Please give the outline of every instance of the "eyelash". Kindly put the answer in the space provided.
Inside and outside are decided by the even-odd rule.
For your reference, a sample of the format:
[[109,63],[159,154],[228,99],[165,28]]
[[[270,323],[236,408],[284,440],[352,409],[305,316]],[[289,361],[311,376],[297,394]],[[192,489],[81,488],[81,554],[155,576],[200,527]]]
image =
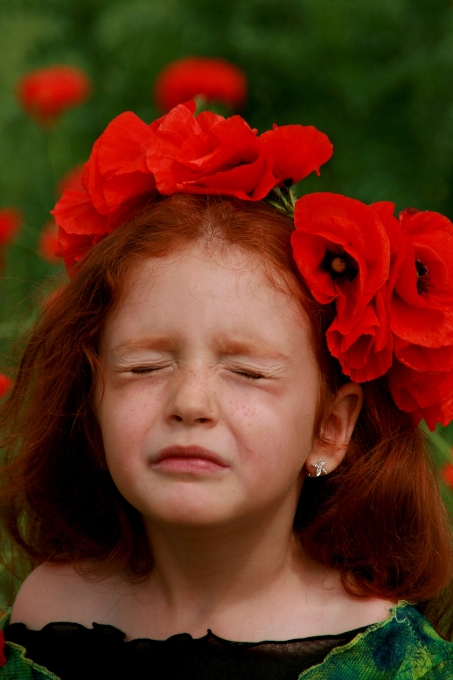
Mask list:
[[264,376],[260,374],[250,373],[238,371],[232,371],[236,374],[244,377],[250,380],[257,380],[263,378]]
[[[130,369],[131,373],[142,375],[159,370],[164,367],[138,367]],[[252,373],[240,371],[231,371],[235,374],[245,378],[249,380],[256,380],[264,378],[264,376],[260,374],[256,373]]]

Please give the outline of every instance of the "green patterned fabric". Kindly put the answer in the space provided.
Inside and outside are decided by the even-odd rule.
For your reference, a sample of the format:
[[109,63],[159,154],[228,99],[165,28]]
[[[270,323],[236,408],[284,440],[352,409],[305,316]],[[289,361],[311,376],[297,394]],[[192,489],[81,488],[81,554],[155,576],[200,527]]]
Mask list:
[[[45,668],[36,664],[26,657],[26,650],[19,645],[6,641],[4,651],[6,658],[6,664],[0,667],[0,680],[40,680],[45,679],[60,680],[57,676],[49,671]],[[0,622],[0,631],[9,624],[11,610],[8,610]]]
[[[413,607],[401,601],[392,611],[390,618],[383,622],[370,626],[367,631],[358,635],[348,644],[334,649],[321,664],[308,669],[299,676],[300,680],[416,680],[422,678],[426,680],[453,680],[453,643],[447,642],[440,638],[426,619]],[[0,680],[42,680],[46,679],[59,680],[57,676],[26,658],[24,647],[7,642],[5,648],[7,663],[0,668]],[[0,623],[0,629],[9,624],[9,612]]]

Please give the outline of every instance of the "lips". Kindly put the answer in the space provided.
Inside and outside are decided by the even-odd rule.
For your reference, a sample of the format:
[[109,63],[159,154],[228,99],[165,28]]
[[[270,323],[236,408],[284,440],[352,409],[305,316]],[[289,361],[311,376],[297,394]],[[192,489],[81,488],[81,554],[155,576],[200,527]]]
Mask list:
[[197,446],[185,446],[174,445],[161,450],[157,457],[153,462],[154,465],[173,459],[178,459],[182,461],[186,459],[189,464],[191,458],[195,464],[196,461],[204,461],[218,467],[225,468],[229,467],[222,458],[210,450]]

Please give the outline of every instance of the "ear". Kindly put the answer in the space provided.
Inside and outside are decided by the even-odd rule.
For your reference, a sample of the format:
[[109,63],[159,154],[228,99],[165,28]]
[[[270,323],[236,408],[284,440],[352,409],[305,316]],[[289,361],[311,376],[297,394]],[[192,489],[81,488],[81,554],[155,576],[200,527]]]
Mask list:
[[353,382],[349,382],[340,388],[336,396],[330,412],[325,419],[319,438],[315,440],[305,463],[306,471],[310,476],[316,476],[320,468],[322,474],[330,473],[340,464],[343,459],[350,441],[351,436],[361,409],[363,401],[363,392],[361,386]]

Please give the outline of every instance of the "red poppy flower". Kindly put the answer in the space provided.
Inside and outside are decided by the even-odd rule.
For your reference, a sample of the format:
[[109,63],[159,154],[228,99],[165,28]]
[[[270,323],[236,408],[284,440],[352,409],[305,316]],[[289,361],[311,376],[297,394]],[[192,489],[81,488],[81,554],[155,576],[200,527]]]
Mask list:
[[74,233],[69,233],[59,226],[58,233],[58,247],[55,254],[64,259],[66,269],[71,277],[74,270],[75,265],[82,260],[91,247],[100,241],[108,232],[101,234],[92,234],[82,235]]
[[332,355],[339,359],[343,373],[350,376],[354,382],[365,382],[379,377],[386,373],[392,364],[393,339],[388,322],[388,291],[384,285],[376,293],[372,299],[366,306],[357,325],[344,335],[339,329],[338,317],[336,317],[326,333],[328,348]]
[[438,422],[445,426],[453,419],[453,371],[437,372],[427,372],[412,370],[395,359],[388,374],[389,386],[394,401],[398,408],[411,414],[417,425],[423,418],[432,432]]
[[131,112],[125,112],[114,119],[95,143],[89,161],[86,165],[82,181],[92,200],[95,208],[99,213],[111,217],[127,203],[144,193],[151,192],[155,189],[155,182],[146,165],[146,154],[148,146],[151,141],[151,131],[149,126]]
[[157,106],[165,112],[169,111],[174,107],[198,96],[202,96],[209,102],[216,100],[233,109],[237,109],[243,105],[246,99],[247,89],[247,82],[245,76],[239,68],[222,59],[198,57],[186,57],[172,63],[163,69],[156,80],[154,94]]
[[0,398],[2,398],[9,390],[12,385],[12,381],[9,377],[5,375],[0,373]]
[[418,212],[411,209],[401,213],[400,220],[406,241],[404,251],[404,257],[391,299],[391,310],[390,321],[392,330],[395,336],[395,353],[398,359],[409,367],[419,370],[442,371],[453,369],[453,260],[451,256],[453,241],[453,225],[446,217],[430,211]]
[[10,208],[6,208],[0,209],[0,247],[9,245],[14,240],[23,223],[23,217],[21,213],[17,208],[12,207]]
[[[429,211],[419,212],[407,209],[400,214],[401,227],[406,236],[407,245],[401,274],[396,284],[394,298],[392,302],[392,328],[395,334],[405,340],[427,347],[439,347],[453,343],[453,262],[451,256],[453,241],[453,223],[443,215]],[[422,312],[426,322],[423,326],[418,322]]]
[[58,195],[62,195],[66,189],[72,189],[76,191],[83,191],[82,177],[84,170],[84,164],[82,163],[77,165],[64,174],[58,183],[57,189]]
[[390,261],[389,276],[386,286],[390,295],[393,292],[405,255],[406,240],[399,221],[395,217],[395,204],[391,202],[382,201],[371,204],[371,206],[378,215],[386,231],[390,245]]
[[[240,116],[226,118],[207,111],[195,116],[195,102],[188,102],[174,108],[166,115],[147,125],[131,112],[124,113],[113,120],[94,145],[78,186],[68,186],[52,212],[59,227],[59,248],[56,254],[65,257],[66,267],[70,268],[83,257],[88,249],[133,215],[141,207],[156,197],[157,191],[164,196],[178,193],[211,194],[232,196],[245,200],[260,200],[285,179],[288,170],[297,178],[318,167],[331,152],[331,146],[326,137],[313,129],[291,126],[273,131],[269,144],[265,143]],[[299,148],[298,154],[289,151],[292,145]],[[271,147],[275,148],[276,158],[271,153]],[[281,138],[281,147],[275,143]]]
[[397,221],[393,215],[394,205],[389,202],[367,206],[353,199],[331,194],[315,194],[301,198],[296,204],[295,220],[296,230],[292,236],[293,251],[296,262],[314,297],[324,304],[335,301],[336,315],[326,334],[327,344],[332,355],[339,359],[343,372],[358,383],[381,377],[390,367],[392,362],[393,338],[388,323],[389,278],[395,280],[394,269],[399,261],[396,254],[398,235],[393,235],[394,228],[400,229]]
[[259,138],[265,143],[274,159],[273,175],[279,180],[278,186],[290,186],[298,182],[314,171],[320,175],[320,166],[329,160],[333,152],[333,146],[327,136],[312,126],[290,125],[279,127],[274,124],[273,130],[263,133]]
[[147,156],[148,167],[155,176],[157,188],[164,195],[176,193],[193,193],[230,195],[245,200],[258,200],[265,197],[276,184],[272,171],[273,159],[268,149],[240,116],[234,116],[227,119],[209,112],[203,112],[197,116],[184,105],[179,105],[154,126]]
[[331,193],[307,194],[297,201],[295,211],[295,230],[292,235],[293,254],[297,265],[315,299],[324,304],[335,301],[337,313],[336,322],[337,330],[343,334],[350,332],[360,320],[365,308],[377,292],[386,282],[389,274],[390,256],[390,243],[384,227],[375,210],[357,200]]
[[37,250],[40,256],[46,261],[52,264],[61,264],[61,257],[56,254],[59,246],[58,239],[58,228],[54,220],[50,220],[42,229],[38,242]]
[[442,471],[442,476],[444,480],[447,485],[453,488],[453,465],[450,463],[446,463],[443,468]]
[[53,123],[65,109],[83,103],[89,96],[91,89],[91,81],[85,73],[77,68],[64,65],[58,65],[27,73],[20,79],[17,90],[19,100],[26,112],[42,124]]
[[144,194],[148,195],[155,190],[155,180],[146,165],[146,150],[150,140],[150,127],[131,112],[126,112],[114,119],[95,143],[89,160],[85,165],[81,181],[81,191],[70,188],[66,190],[52,212],[59,227],[59,240],[60,244],[57,254],[65,258],[66,267],[70,267],[84,255],[88,248],[109,233],[133,212]]

